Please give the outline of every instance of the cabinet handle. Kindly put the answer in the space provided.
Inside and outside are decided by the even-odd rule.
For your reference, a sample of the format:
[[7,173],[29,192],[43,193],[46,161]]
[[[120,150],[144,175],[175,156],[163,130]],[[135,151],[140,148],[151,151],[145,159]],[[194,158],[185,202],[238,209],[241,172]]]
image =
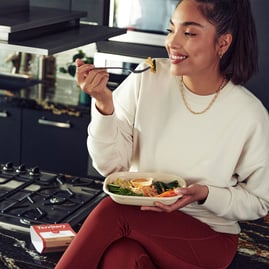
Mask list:
[[38,119],[38,123],[42,125],[47,125],[56,127],[61,128],[71,128],[71,124],[68,122],[58,122],[47,120],[43,118],[39,118],[41,119]]
[[0,111],[0,117],[3,118],[7,118],[8,117],[8,113],[6,111],[2,111],[1,113]]

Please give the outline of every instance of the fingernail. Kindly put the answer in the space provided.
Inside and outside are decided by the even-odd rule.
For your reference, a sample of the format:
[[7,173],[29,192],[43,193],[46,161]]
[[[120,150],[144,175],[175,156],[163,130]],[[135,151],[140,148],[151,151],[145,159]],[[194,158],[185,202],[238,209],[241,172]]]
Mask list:
[[180,194],[181,194],[181,188],[176,188],[174,189],[175,193]]
[[185,194],[186,192],[187,191],[183,188],[176,188],[175,191],[177,194]]

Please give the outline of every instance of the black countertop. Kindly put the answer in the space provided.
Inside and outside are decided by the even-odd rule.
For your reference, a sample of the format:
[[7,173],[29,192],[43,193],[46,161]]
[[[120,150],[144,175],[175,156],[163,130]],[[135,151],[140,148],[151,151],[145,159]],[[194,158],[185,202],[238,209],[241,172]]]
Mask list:
[[53,269],[63,253],[55,253],[39,254],[34,248],[31,242],[29,233],[13,231],[8,230],[4,229],[0,229],[0,268],[3,269],[40,269],[38,268]]

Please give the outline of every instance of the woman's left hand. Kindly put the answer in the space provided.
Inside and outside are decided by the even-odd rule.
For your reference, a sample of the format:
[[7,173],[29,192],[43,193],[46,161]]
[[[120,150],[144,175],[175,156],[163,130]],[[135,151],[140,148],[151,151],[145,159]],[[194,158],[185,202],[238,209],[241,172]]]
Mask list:
[[208,194],[208,187],[204,185],[197,184],[193,184],[185,188],[178,188],[177,192],[179,193],[177,194],[182,194],[182,197],[180,198],[174,203],[170,205],[166,205],[160,202],[156,202],[154,206],[143,206],[142,205],[141,210],[145,211],[149,210],[150,211],[162,212],[166,212],[168,213],[179,209],[185,206],[194,202],[201,201],[205,200],[207,198]]

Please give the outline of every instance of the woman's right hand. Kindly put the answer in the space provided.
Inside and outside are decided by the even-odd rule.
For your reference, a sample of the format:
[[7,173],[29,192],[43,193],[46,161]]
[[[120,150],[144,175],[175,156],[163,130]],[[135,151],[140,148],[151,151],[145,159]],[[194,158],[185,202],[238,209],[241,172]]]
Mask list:
[[109,77],[108,72],[104,69],[94,69],[94,65],[90,64],[85,64],[82,60],[78,59],[76,61],[77,70],[76,73],[76,79],[78,84],[83,91],[92,97],[96,99],[96,106],[100,113],[106,115],[110,115],[114,112],[114,108],[112,96],[112,92],[107,88],[107,84]]

